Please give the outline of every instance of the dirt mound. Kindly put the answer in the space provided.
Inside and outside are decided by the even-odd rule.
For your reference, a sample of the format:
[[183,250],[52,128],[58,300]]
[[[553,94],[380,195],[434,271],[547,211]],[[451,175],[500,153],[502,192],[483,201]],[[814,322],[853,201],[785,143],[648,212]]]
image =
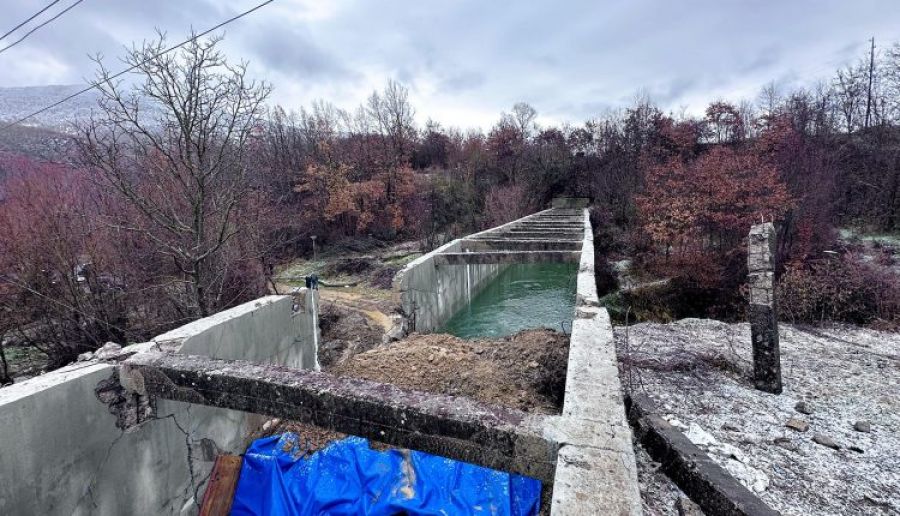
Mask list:
[[318,355],[321,366],[326,369],[352,355],[363,352],[381,344],[382,340],[383,329],[370,321],[368,317],[358,311],[332,303],[323,304],[319,319],[321,338]]
[[535,413],[558,414],[561,408],[568,354],[568,336],[551,330],[528,330],[500,339],[466,340],[444,334],[412,335],[403,340],[354,355],[329,370],[333,374],[363,378],[427,392],[469,397],[483,402],[504,405]]

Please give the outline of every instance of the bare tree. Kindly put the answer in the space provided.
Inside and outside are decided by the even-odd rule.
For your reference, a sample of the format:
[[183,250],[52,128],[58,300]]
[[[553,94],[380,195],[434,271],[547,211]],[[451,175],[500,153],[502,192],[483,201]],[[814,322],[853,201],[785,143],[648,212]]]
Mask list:
[[367,111],[375,126],[381,134],[389,140],[394,156],[401,162],[407,160],[412,150],[412,145],[416,138],[416,131],[414,121],[415,112],[409,100],[408,89],[397,81],[390,80],[382,93],[374,92],[370,97],[367,104]]
[[202,317],[249,296],[257,295],[259,288],[251,278],[239,278],[248,269],[256,254],[252,217],[259,212],[247,205],[257,198],[246,175],[245,153],[263,123],[263,103],[270,93],[270,86],[247,79],[247,64],[230,65],[216,47],[222,38],[194,39],[179,51],[166,53],[166,38],[160,33],[158,40],[132,47],[124,61],[134,67],[137,85],[129,92],[122,81],[115,80],[100,58],[96,59],[99,68],[94,84],[100,93],[99,111],[82,130],[78,144],[85,162],[99,173],[105,183],[121,195],[130,209],[128,218],[115,223],[152,241],[173,265],[177,289],[173,289],[187,317]]
[[838,71],[833,85],[835,98],[847,132],[851,133],[859,125],[858,118],[861,114],[861,110],[865,102],[866,94],[865,71],[859,67],[848,67]]

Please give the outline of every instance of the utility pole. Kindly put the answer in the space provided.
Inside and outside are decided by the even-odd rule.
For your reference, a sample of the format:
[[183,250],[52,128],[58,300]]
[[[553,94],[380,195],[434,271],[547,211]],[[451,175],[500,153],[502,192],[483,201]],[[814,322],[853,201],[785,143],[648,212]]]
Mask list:
[[870,118],[872,98],[872,92],[874,69],[874,53],[875,47],[874,36],[871,40],[870,61],[868,83],[867,100],[865,118],[865,128],[868,128],[870,124]]

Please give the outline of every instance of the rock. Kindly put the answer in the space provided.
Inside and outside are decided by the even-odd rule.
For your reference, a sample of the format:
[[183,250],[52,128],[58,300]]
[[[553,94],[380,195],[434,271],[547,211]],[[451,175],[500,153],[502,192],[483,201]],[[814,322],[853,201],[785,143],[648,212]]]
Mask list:
[[703,516],[703,513],[699,506],[688,498],[684,496],[680,496],[676,501],[676,507],[679,516]]
[[867,433],[871,433],[871,422],[864,420],[859,420],[854,425],[854,429],[859,432]]
[[714,436],[707,432],[695,423],[691,423],[688,429],[685,433],[685,436],[696,445],[701,446],[708,446],[718,443]]
[[731,423],[727,422],[723,424],[721,428],[724,430],[733,432],[737,432],[741,430],[740,428],[733,424]]
[[263,432],[268,432],[275,424],[274,420],[268,420],[263,424],[262,429]]
[[664,418],[670,425],[676,428],[683,430],[687,430],[688,426],[683,423],[670,414]]
[[796,411],[806,415],[810,415],[814,412],[813,407],[805,401],[800,401],[794,407]]
[[528,364],[529,368],[535,368],[539,367],[539,366],[538,362],[534,361],[532,361]]
[[746,459],[742,452],[736,447],[732,445],[725,443],[717,443],[711,450],[715,452],[726,457],[731,458],[740,462],[746,462]]
[[77,360],[79,362],[92,360],[94,357],[94,353],[92,352],[84,352],[86,353],[79,354]]
[[796,452],[799,450],[799,447],[795,444],[793,442],[790,438],[784,437],[778,437],[774,439],[774,443],[779,446],[789,451]]
[[112,342],[108,342],[98,349],[94,355],[94,358],[102,360],[112,358],[119,354],[121,352],[122,346],[118,344]]
[[428,358],[428,362],[434,362],[436,358],[437,357],[433,354],[430,354]]
[[768,488],[770,481],[767,475],[758,469],[733,459],[729,459],[725,463],[723,467],[749,489],[756,493],[761,493]]
[[838,444],[829,437],[821,434],[817,434],[813,436],[812,440],[818,444],[837,450],[841,448]]
[[790,418],[785,425],[785,426],[799,432],[806,432],[809,428],[809,424],[804,420],[797,418]]

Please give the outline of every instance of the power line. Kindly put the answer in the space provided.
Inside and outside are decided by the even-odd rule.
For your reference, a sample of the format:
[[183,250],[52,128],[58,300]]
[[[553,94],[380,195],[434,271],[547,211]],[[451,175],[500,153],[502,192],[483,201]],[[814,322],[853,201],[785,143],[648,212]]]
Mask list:
[[4,39],[11,35],[11,34],[37,17],[62,0],[55,0],[49,4],[39,11],[30,17],[14,27],[10,30],[1,36],[0,35],[0,40]]
[[85,0],[76,0],[75,2],[65,9],[61,11],[54,16],[32,29],[19,39],[3,48],[0,50],[0,54],[17,45],[26,39],[32,34],[43,27],[54,21]]
[[[276,0],[267,0],[246,11],[243,12],[216,25],[177,44],[167,48],[149,57],[148,58],[104,79],[104,82],[111,81],[145,64],[150,61],[159,57],[186,44],[204,36],[218,29],[250,14],[269,4]],[[58,106],[74,98],[97,88],[98,84],[92,84],[56,102],[42,108],[14,121],[0,127],[0,131],[3,131],[21,123],[31,118]]]

